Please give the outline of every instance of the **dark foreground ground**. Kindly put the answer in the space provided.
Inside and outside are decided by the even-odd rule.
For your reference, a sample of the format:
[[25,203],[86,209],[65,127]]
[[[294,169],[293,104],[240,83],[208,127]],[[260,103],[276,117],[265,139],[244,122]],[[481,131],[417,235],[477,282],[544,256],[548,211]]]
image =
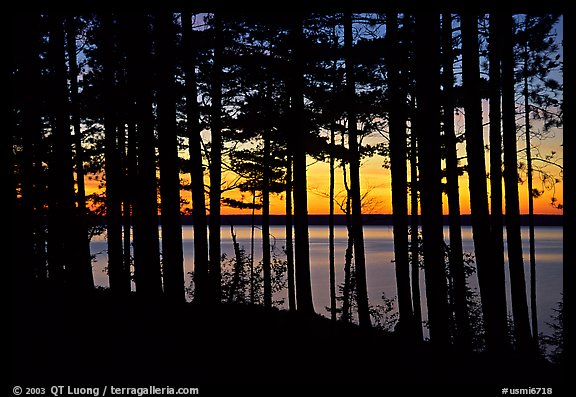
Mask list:
[[427,384],[444,395],[451,390],[458,390],[465,396],[482,389],[484,395],[501,395],[501,389],[519,387],[553,388],[558,396],[563,382],[562,369],[543,361],[512,358],[495,358],[477,354],[464,356],[448,351],[439,351],[428,345],[415,346],[383,332],[338,324],[319,316],[308,317],[282,311],[268,311],[263,308],[227,305],[207,310],[187,303],[173,309],[161,304],[146,304],[131,300],[121,303],[115,302],[104,294],[97,294],[95,298],[85,301],[45,297],[12,305],[12,384],[24,386],[43,385],[72,385],[87,386],[103,384],[134,386],[164,385],[199,387],[202,394],[217,388],[239,391],[278,390],[280,385],[287,390],[309,384],[314,384],[337,391],[353,386],[364,386],[381,392],[355,395],[389,395],[384,390],[429,390]]

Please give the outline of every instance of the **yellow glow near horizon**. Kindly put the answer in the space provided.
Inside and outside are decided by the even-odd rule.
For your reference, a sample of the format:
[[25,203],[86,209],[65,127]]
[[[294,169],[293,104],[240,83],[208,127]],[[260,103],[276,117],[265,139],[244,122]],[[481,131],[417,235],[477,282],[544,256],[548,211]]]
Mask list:
[[[367,203],[363,208],[363,212],[369,214],[392,214],[391,195],[391,181],[390,170],[382,167],[383,159],[380,155],[363,160],[361,168],[361,189],[363,194],[368,192],[366,198]],[[308,189],[308,214],[329,214],[329,164],[325,162],[316,162],[308,157],[307,185]],[[559,203],[563,203],[563,182],[555,185],[555,191],[545,190],[541,197],[534,199],[534,214],[545,214],[562,215],[563,211],[551,206],[551,200],[554,195]],[[558,161],[562,166],[562,130],[558,130],[554,138],[541,142],[539,149],[542,154],[549,153],[553,150],[557,152]],[[467,173],[459,177],[460,207],[461,214],[470,214],[470,200]],[[270,213],[276,215],[285,214],[285,194],[271,195],[270,204]],[[342,202],[345,194],[342,169],[338,167],[335,172],[335,188],[336,200]],[[521,213],[528,214],[528,199],[527,182],[518,185]],[[236,190],[224,192],[223,197],[232,198],[246,202],[251,202],[253,197],[248,193],[242,193]],[[86,189],[88,194],[101,191],[100,187],[101,181],[86,178]],[[221,214],[252,214],[250,209],[241,210],[222,205]],[[543,189],[536,173],[533,178],[534,188]],[[458,156],[465,157],[465,144],[460,144],[458,150]],[[232,181],[232,175],[224,173],[223,179],[226,185]],[[443,195],[443,213],[448,214],[447,198]],[[190,191],[182,190],[181,194],[184,199],[190,201]],[[523,137],[519,137],[518,150],[525,149]],[[189,175],[180,175],[184,184],[189,183]],[[463,128],[463,121],[455,119],[457,128]],[[339,207],[335,204],[335,214],[341,214]],[[519,153],[519,161],[523,161],[523,155]],[[487,128],[484,141],[488,141]],[[187,151],[180,155],[187,158]],[[486,156],[487,162],[489,155],[487,151]],[[208,181],[207,173],[204,182]],[[550,169],[557,173],[558,169]]]
[[[363,208],[364,213],[370,214],[392,214],[391,197],[391,185],[390,170],[382,167],[382,158],[377,156],[363,161],[361,171],[361,185],[362,193],[369,191],[367,195],[368,204]],[[309,158],[307,185],[308,189],[308,214],[327,214],[329,210],[329,164],[322,162],[314,162]],[[534,199],[534,213],[541,214],[563,215],[563,211],[553,207],[550,202],[554,193],[559,203],[563,203],[563,183],[558,183],[555,188],[555,192],[545,191],[541,197]],[[462,214],[470,214],[470,200],[467,174],[459,177],[460,205]],[[285,214],[285,194],[271,196],[270,205],[270,213],[276,215]],[[337,201],[343,201],[345,189],[344,189],[342,169],[338,167],[335,172],[335,192]],[[520,201],[520,209],[523,214],[528,213],[528,200],[527,183],[518,185]],[[100,187],[101,181],[86,179],[86,190],[88,194],[102,191]],[[224,196],[248,202],[252,199],[250,194],[233,191],[228,191]],[[251,210],[241,210],[225,206],[221,206],[221,214],[251,214]],[[443,214],[449,213],[445,194],[443,200]],[[190,202],[190,192],[182,190],[181,196]],[[540,189],[540,184],[535,175],[534,182],[534,187]],[[182,178],[187,184],[189,180],[188,175],[181,175]],[[336,204],[335,209],[336,214],[342,213]]]
[[[390,170],[382,167],[382,158],[374,157],[363,162],[361,170],[361,183],[362,193],[369,191],[366,198],[369,202],[363,209],[364,213],[379,214],[388,214],[392,213],[391,198],[391,185]],[[327,163],[318,162],[311,164],[308,168],[308,214],[327,214],[329,210],[329,167]],[[551,206],[552,191],[545,191],[541,197],[534,199],[534,213],[541,214],[563,215],[563,211]],[[459,178],[459,183],[461,214],[470,214],[470,200],[467,173]],[[270,213],[278,215],[285,213],[285,194],[271,196],[270,205]],[[335,192],[337,201],[342,201],[344,196],[344,189],[342,169],[338,167],[335,172]],[[528,213],[528,199],[527,184],[518,184],[521,213]],[[86,188],[87,194],[101,192],[100,181],[86,179]],[[252,200],[251,195],[237,191],[225,192],[225,196],[248,202]],[[222,214],[250,214],[252,210],[241,210],[225,206],[221,207]],[[559,203],[563,203],[563,183],[558,183],[554,193]],[[443,201],[443,213],[448,214],[447,200],[444,194]],[[182,197],[190,202],[190,192],[182,190]],[[534,177],[534,188],[541,188],[539,183]],[[182,179],[188,183],[188,175],[181,175]],[[335,209],[336,214],[342,213],[336,204]]]
[[[366,213],[379,214],[388,214],[392,213],[391,198],[391,185],[390,170],[382,167],[382,158],[375,157],[363,162],[361,170],[361,181],[362,193],[369,191],[367,197],[371,202],[362,210]],[[327,214],[329,210],[329,164],[317,162],[308,167],[308,214]],[[554,208],[551,204],[552,191],[546,191],[542,196],[534,200],[534,213],[539,214],[545,214],[562,215],[564,211]],[[470,199],[467,174],[459,178],[461,214],[470,214]],[[270,202],[270,214],[285,214],[285,206],[284,195],[277,196],[273,195]],[[521,213],[528,213],[528,195],[526,183],[518,185],[519,192]],[[335,175],[335,191],[341,200],[344,189],[342,171],[339,167]],[[250,214],[251,210],[240,210],[228,207],[222,207],[222,214]],[[556,186],[555,195],[561,204],[563,201],[563,193],[562,182]],[[447,196],[443,195],[443,213],[448,214]],[[225,196],[240,199],[242,194],[235,192],[228,192]],[[335,214],[342,213],[336,205]],[[534,179],[534,187],[540,187]]]

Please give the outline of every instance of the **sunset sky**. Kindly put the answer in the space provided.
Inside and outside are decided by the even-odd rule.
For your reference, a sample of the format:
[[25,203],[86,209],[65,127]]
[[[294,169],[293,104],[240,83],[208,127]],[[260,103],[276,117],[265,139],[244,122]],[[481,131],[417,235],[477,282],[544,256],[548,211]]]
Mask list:
[[[361,185],[363,192],[370,191],[368,198],[370,202],[363,210],[365,213],[388,214],[392,212],[391,201],[390,170],[382,167],[385,159],[381,156],[377,155],[363,160],[361,170]],[[327,162],[319,162],[308,157],[308,214],[327,214],[329,210],[329,201],[327,197],[329,189],[329,166]],[[551,205],[552,197],[556,197],[557,203],[564,204],[561,168],[549,165],[544,170],[560,180],[552,189],[543,187],[540,174],[535,171],[533,179],[534,188],[545,191],[542,195],[534,200],[535,214],[551,214],[562,215],[563,211]],[[552,161],[563,167],[563,129],[556,129],[547,133],[547,138],[543,140],[532,138],[532,151],[533,159],[538,152],[543,157],[555,152]],[[470,214],[470,202],[467,173],[459,178],[461,214]],[[525,130],[522,124],[522,117],[518,114],[518,161],[525,164]],[[272,195],[270,205],[270,214],[284,214],[285,208],[284,195]],[[519,184],[520,209],[522,213],[528,213],[528,196],[527,183]],[[342,171],[339,167],[336,171],[336,182],[335,191],[338,199],[342,200],[344,192]],[[253,198],[248,194],[243,195],[239,191],[229,191],[222,196],[250,202]],[[461,113],[455,113],[456,134],[463,134],[465,129],[464,118]],[[483,111],[485,130],[484,144],[488,145],[488,103],[484,100]],[[223,206],[221,214],[250,214],[252,210],[241,210]],[[100,181],[86,180],[88,193],[100,191]],[[563,43],[563,21],[561,17],[557,30],[557,43]],[[466,163],[465,143],[458,145],[458,157],[463,158],[462,164]],[[380,135],[365,139],[371,143],[378,143],[384,140]],[[532,121],[532,131],[541,132],[541,124],[537,121]],[[223,182],[234,180],[234,175],[224,173]],[[190,192],[182,190],[182,197],[190,202]],[[443,201],[445,215],[449,211],[445,195]],[[183,183],[189,183],[189,175],[181,175]],[[489,154],[488,149],[485,153],[486,161],[486,170],[489,170],[488,160]],[[203,135],[205,140],[209,141],[210,133],[206,130]],[[562,82],[562,76],[554,72],[553,77]],[[534,160],[535,169],[545,163]],[[180,156],[187,159],[188,151],[181,151]],[[564,55],[560,44],[560,56]],[[335,213],[341,213],[337,205]],[[206,174],[205,183],[209,182]],[[521,107],[517,111],[523,111]]]
[[[370,203],[362,210],[366,213],[381,214],[388,214],[392,213],[391,200],[391,185],[390,170],[383,167],[384,160],[382,156],[377,155],[363,160],[361,170],[361,182],[363,192],[370,191],[367,197]],[[329,201],[327,197],[329,190],[329,162],[320,162],[308,157],[308,209],[310,214],[327,214],[329,210]],[[546,192],[542,196],[534,200],[535,214],[555,214],[560,215],[564,212],[552,206],[551,201],[553,194],[557,199],[559,203],[563,203],[563,186],[561,182],[556,184],[555,191],[543,189],[539,174],[534,171],[533,187]],[[555,129],[548,134],[548,138],[541,141],[532,137],[532,156],[535,157],[537,151],[543,156],[555,151],[554,162],[563,165],[563,129]],[[461,214],[470,214],[470,200],[467,173],[459,178]],[[525,164],[525,130],[519,122],[519,130],[517,147],[519,152],[517,162]],[[519,184],[520,208],[522,213],[528,213],[528,192],[527,183]],[[285,209],[284,197],[272,196],[270,213],[275,214],[283,214]],[[340,201],[343,197],[344,191],[342,168],[337,168],[336,173],[335,194],[340,193]],[[462,115],[455,114],[456,133],[464,133],[464,119]],[[232,208],[222,207],[222,214],[250,213],[249,210],[242,211]],[[561,179],[559,167],[547,166],[546,171]],[[465,143],[460,143],[458,147],[458,158],[465,156]],[[377,135],[369,138],[371,144],[384,141],[381,136]],[[240,199],[242,194],[234,192],[228,192],[225,196]],[[448,213],[447,199],[445,195],[443,200],[444,214]],[[488,125],[485,125],[485,145],[489,142],[488,131]],[[532,131],[540,131],[538,122],[534,121],[532,127]],[[486,170],[489,170],[489,152],[486,150]],[[534,159],[534,169],[544,164]],[[484,106],[484,117],[488,116],[488,107]],[[243,201],[251,201],[251,195],[246,195]],[[341,213],[337,205],[335,213]],[[467,163],[464,158],[462,164]],[[484,124],[489,120],[485,119]]]
[[[366,213],[379,214],[388,214],[392,213],[391,200],[390,170],[383,167],[384,159],[380,154],[363,160],[361,170],[361,183],[363,192],[370,191],[367,197],[370,203],[362,210]],[[308,208],[309,214],[327,214],[329,210],[329,201],[327,197],[329,190],[329,162],[320,162],[308,157]],[[555,150],[554,161],[563,166],[563,129],[556,129],[549,134],[549,138],[542,141],[533,139],[533,152],[533,158],[538,150],[543,157]],[[562,215],[563,211],[551,206],[551,199],[554,194],[559,203],[563,203],[563,183],[556,183],[555,190],[546,190],[542,196],[534,200],[535,214],[551,214]],[[461,214],[470,214],[470,202],[467,173],[459,178]],[[284,214],[285,207],[284,195],[272,195],[270,214]],[[344,196],[342,169],[337,167],[335,179],[335,192],[338,200],[342,200]],[[527,183],[519,185],[521,213],[528,213],[528,200]],[[525,138],[523,133],[518,135],[519,162],[525,162]],[[95,180],[86,180],[87,194],[99,191],[100,182]],[[250,214],[251,210],[241,210],[223,206],[221,214]],[[243,194],[238,191],[228,191],[223,196],[241,200]],[[535,172],[533,180],[534,188],[543,190],[539,174]],[[464,121],[455,116],[455,124],[458,132],[462,133],[464,129]],[[559,167],[549,166],[545,170],[561,179]],[[458,157],[465,157],[465,143],[461,143],[458,147]],[[182,197],[190,202],[190,192],[182,190]],[[371,143],[381,142],[383,138],[379,136],[371,137]],[[449,212],[445,195],[443,201],[445,215]],[[243,201],[251,202],[252,198],[250,194],[244,194]],[[224,173],[223,177],[224,181],[233,179],[233,175]],[[189,175],[181,175],[183,183],[189,183]],[[487,125],[485,131],[485,145],[488,141]],[[534,167],[541,166],[542,162],[534,161]],[[180,156],[187,157],[187,151],[183,151]],[[487,171],[489,152],[486,150]],[[336,213],[342,213],[336,204]],[[208,175],[206,174],[204,183],[208,183]],[[535,124],[534,129],[539,130]],[[461,162],[465,164],[465,158]]]

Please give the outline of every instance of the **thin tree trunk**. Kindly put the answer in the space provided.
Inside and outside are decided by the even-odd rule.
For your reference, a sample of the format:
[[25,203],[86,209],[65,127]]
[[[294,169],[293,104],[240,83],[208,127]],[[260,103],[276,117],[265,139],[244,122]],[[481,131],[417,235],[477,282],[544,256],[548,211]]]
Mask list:
[[[329,200],[329,271],[330,293],[330,312],[332,321],[336,321],[337,308],[336,303],[336,292],[335,269],[335,242],[334,208],[335,172],[335,156],[331,150],[330,157],[330,165]],[[330,131],[330,143],[331,147],[335,147],[335,126],[333,121]]]
[[[420,186],[418,178],[418,165],[417,134],[413,127],[412,117],[411,124],[410,170],[411,192],[411,282],[412,300],[417,338],[418,341],[423,341],[421,298],[420,285],[420,258],[419,235],[418,200]],[[414,18],[408,14],[405,14],[403,20],[403,34],[405,35],[414,30]],[[414,111],[416,108],[416,99],[414,95],[411,95],[409,109],[410,114],[414,115]],[[409,74],[409,78],[414,78]]]
[[418,342],[423,340],[422,319],[420,285],[419,238],[418,237],[419,232],[418,211],[418,183],[417,160],[417,144],[414,132],[412,132],[411,143],[410,171],[411,175],[411,242],[411,281],[412,301],[416,334]]
[[137,294],[145,299],[157,299],[162,293],[162,286],[159,251],[158,213],[156,179],[156,159],[153,111],[152,107],[151,68],[151,44],[149,26],[149,21],[145,15],[132,14],[126,16],[124,28],[128,36],[128,72],[130,89],[133,93],[135,101],[134,112],[134,118],[136,122],[137,148],[136,192],[134,198],[134,224],[135,274],[136,290]]
[[488,203],[482,121],[478,35],[478,20],[477,15],[462,15],[461,23],[462,29],[464,106],[466,119],[466,147],[468,162],[469,183],[473,236],[484,320],[486,325],[486,340],[488,349],[494,351],[503,345],[503,339],[506,331],[496,319],[502,303],[498,299],[501,295],[501,291],[496,290],[500,285],[497,279],[497,268],[493,261],[492,240]]
[[250,303],[255,305],[255,301],[254,266],[255,240],[255,213],[256,195],[254,190],[252,193],[253,198],[252,203],[251,226],[251,244],[250,267]]
[[304,60],[302,52],[303,30],[301,15],[295,15],[291,32],[291,37],[293,53],[293,64],[291,69],[289,85],[291,100],[291,108],[293,127],[292,140],[288,145],[293,157],[294,221],[295,243],[295,272],[297,309],[301,312],[310,314],[314,312],[310,274],[310,269],[307,198],[306,139],[307,134],[304,117],[304,75],[303,64]]
[[234,226],[230,224],[231,232],[231,236],[233,241],[233,245],[235,256],[235,263],[232,284],[229,293],[227,301],[231,303],[235,302],[235,298],[236,292],[238,287],[243,266],[243,262],[239,244],[237,241],[236,234],[234,231]]
[[262,202],[263,206],[262,211],[262,243],[263,255],[262,259],[263,275],[264,305],[267,309],[272,307],[271,261],[270,244],[270,185],[270,142],[269,131],[264,131],[264,146],[263,161]]
[[452,277],[454,310],[456,327],[455,342],[461,350],[471,350],[471,335],[468,311],[466,277],[464,271],[464,267],[460,213],[460,200],[458,178],[457,141],[454,126],[454,114],[455,102],[453,88],[454,83],[453,62],[454,62],[452,32],[452,17],[451,13],[444,13],[442,20],[443,66],[443,123],[445,140],[446,162],[447,194],[449,209],[449,223],[450,243],[449,260],[450,272]]
[[[524,60],[524,97],[525,119],[525,126],[526,130],[525,137],[526,141],[527,173],[528,207],[529,211],[528,215],[529,223],[529,242],[530,264],[530,301],[531,329],[536,351],[538,348],[538,320],[536,294],[536,264],[535,241],[534,208],[533,182],[532,178],[533,174],[532,158],[531,153],[530,118],[529,90],[528,79],[528,63],[529,59],[528,40],[528,35],[526,37]],[[527,14],[525,22],[526,30],[528,29],[530,18]]]
[[75,17],[71,16],[66,18],[67,42],[68,61],[69,65],[70,97],[70,110],[74,134],[75,162],[75,168],[77,184],[77,231],[75,234],[78,253],[78,274],[82,279],[81,283],[88,288],[94,288],[90,248],[90,244],[88,236],[88,226],[86,216],[86,200],[84,176],[84,167],[83,160],[84,156],[82,144],[82,133],[80,123],[78,100],[78,67],[76,57],[76,24]]
[[195,66],[196,53],[192,37],[191,14],[182,12],[182,35],[184,51],[184,63],[186,102],[186,125],[188,130],[192,203],[192,210],[194,234],[194,271],[195,301],[202,303],[208,299],[209,284],[208,265],[208,240],[203,166],[200,118],[199,107],[197,101],[198,94]]
[[[138,170],[137,159],[137,131],[135,122],[133,119],[128,122],[128,173],[127,171],[128,181],[127,185],[130,192],[131,208],[131,220],[132,242],[132,249],[133,253],[131,262],[133,269],[133,274],[131,274],[131,279],[135,285],[136,273],[136,244],[137,246],[136,237],[136,231],[139,221],[136,215],[138,214],[137,207],[137,197],[135,197],[138,191],[137,182],[137,174]],[[128,271],[130,271],[130,267],[127,267]],[[133,118],[133,114],[129,117]],[[132,113],[130,110],[128,114]],[[132,288],[132,282],[130,284]]]
[[[342,321],[345,323],[350,323],[352,318],[351,313],[352,304],[351,299],[352,299],[351,292],[352,288],[351,283],[352,263],[354,248],[354,240],[351,213],[351,198],[350,191],[347,180],[347,173],[345,164],[343,161],[342,165],[344,186],[346,191],[346,201],[345,212],[347,232],[347,246],[345,252],[344,277],[342,314]],[[341,140],[344,144],[344,139]]]
[[120,295],[127,293],[122,279],[123,257],[122,222],[121,165],[121,160],[117,140],[117,133],[118,120],[115,101],[117,96],[116,81],[116,63],[113,57],[114,50],[113,46],[112,23],[112,15],[102,15],[102,37],[104,90],[102,97],[102,105],[104,109],[105,157],[106,189],[106,219],[108,250],[108,271],[111,291],[115,294]]
[[366,269],[364,245],[363,226],[361,206],[360,169],[360,155],[358,145],[358,139],[355,103],[355,83],[353,58],[352,27],[352,14],[347,11],[344,15],[344,27],[345,31],[344,36],[345,42],[344,46],[346,71],[346,88],[348,128],[348,142],[350,157],[350,187],[352,199],[352,223],[354,238],[355,264],[356,290],[357,306],[360,326],[368,328],[371,327],[371,323],[366,281]]
[[88,286],[82,284],[83,279],[78,267],[78,253],[77,248],[74,244],[76,231],[74,182],[70,128],[69,108],[65,56],[65,41],[62,15],[50,15],[49,57],[52,75],[51,79],[53,100],[51,104],[53,146],[49,164],[50,180],[48,193],[51,199],[49,210],[49,270],[50,278],[58,284],[67,283],[71,289],[81,290]]
[[[335,154],[334,156],[335,143],[336,121],[332,119],[330,130],[330,143],[331,147],[329,163],[330,170],[329,193],[329,272],[330,294],[330,311],[332,321],[337,321],[337,316],[336,282],[335,271],[335,232],[334,217],[335,185]],[[334,73],[333,90],[336,91],[339,83],[337,77],[337,60],[334,60],[332,64],[332,73]],[[336,51],[338,47],[338,36],[335,27],[333,27],[333,47]]]
[[488,50],[489,62],[489,98],[490,102],[489,115],[490,124],[489,131],[490,155],[490,206],[491,210],[490,217],[490,225],[492,237],[492,258],[494,271],[497,276],[493,281],[497,286],[493,294],[500,294],[495,298],[500,303],[497,307],[493,321],[497,324],[494,328],[500,330],[497,336],[497,341],[496,351],[503,351],[509,348],[507,325],[507,314],[505,290],[504,239],[503,231],[502,204],[503,200],[502,191],[502,143],[501,120],[501,100],[500,57],[495,15],[490,15],[490,37]]
[[441,346],[446,346],[450,344],[449,316],[444,254],[442,203],[440,129],[440,22],[438,14],[418,14],[416,21],[416,90],[417,108],[416,129],[420,148],[426,148],[419,153],[423,244],[425,279],[431,342]]
[[293,242],[292,207],[292,158],[289,152],[287,152],[286,177],[286,187],[285,191],[286,197],[285,203],[286,209],[286,219],[285,223],[286,231],[286,245],[287,267],[288,296],[289,310],[294,312],[296,309],[296,298],[294,274],[294,259]]
[[157,51],[158,84],[157,93],[158,138],[159,146],[160,183],[162,226],[162,263],[164,287],[164,292],[167,299],[173,302],[183,302],[185,298],[184,283],[184,270],[182,240],[182,228],[180,212],[180,170],[178,152],[178,141],[176,129],[175,41],[176,37],[171,13],[163,12],[156,17]]
[[[389,86],[391,106],[389,117],[390,143],[390,157],[393,221],[395,269],[399,311],[399,319],[397,328],[400,332],[410,335],[414,335],[413,310],[412,306],[410,286],[410,267],[408,255],[408,212],[407,195],[408,191],[407,176],[406,111],[406,97],[400,75],[401,60],[392,55],[388,60],[389,78]],[[399,46],[398,27],[398,16],[394,12],[388,15],[387,26],[387,37],[390,46],[396,54]]]
[[[130,146],[130,138],[126,136],[126,124],[121,120],[118,125],[118,135],[119,139],[118,144],[121,153],[122,171],[122,205],[123,239],[123,256],[122,279],[125,286],[124,288],[128,293],[131,289],[131,265],[132,261],[131,248],[131,191],[129,183],[131,171],[130,166],[130,158],[132,149]],[[128,131],[133,127],[128,126]]]
[[213,68],[211,78],[211,121],[210,125],[211,135],[211,140],[210,185],[209,249],[209,275],[211,287],[211,302],[219,303],[221,299],[221,269],[220,265],[221,255],[220,238],[221,240],[220,225],[221,221],[220,217],[221,191],[222,136],[221,132],[222,128],[222,63],[221,59],[223,50],[222,25],[221,15],[217,14],[214,17],[214,45]]
[[506,198],[505,204],[506,216],[506,224],[512,305],[512,310],[514,321],[514,329],[517,351],[522,354],[528,354],[533,347],[528,312],[528,304],[527,300],[520,225],[520,215],[518,187],[517,152],[517,142],[515,116],[515,107],[514,72],[515,66],[513,48],[513,18],[510,14],[502,17],[500,37],[502,41],[502,96],[504,163],[504,183]]

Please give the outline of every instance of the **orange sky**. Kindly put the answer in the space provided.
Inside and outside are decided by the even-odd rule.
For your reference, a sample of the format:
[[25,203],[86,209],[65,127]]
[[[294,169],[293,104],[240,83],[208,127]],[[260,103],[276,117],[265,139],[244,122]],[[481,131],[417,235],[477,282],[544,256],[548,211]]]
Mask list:
[[[363,192],[370,190],[369,197],[371,201],[370,205],[363,211],[370,213],[387,214],[391,213],[391,203],[390,170],[381,167],[382,160],[379,156],[364,161],[361,171],[361,182]],[[309,158],[308,177],[308,210],[310,214],[327,214],[329,210],[329,201],[327,197],[329,189],[329,167],[327,163],[314,162]],[[564,212],[553,207],[550,203],[552,195],[552,191],[546,191],[542,196],[534,200],[536,214],[556,214],[560,215]],[[468,182],[467,174],[459,178],[461,214],[470,214]],[[285,210],[284,195],[278,196],[274,195],[271,199],[271,214],[283,214]],[[521,212],[528,213],[527,184],[519,185]],[[343,186],[341,169],[337,169],[335,189],[338,198],[342,198]],[[251,210],[240,210],[223,206],[221,214],[249,214]],[[98,191],[99,181],[87,180],[86,184],[88,193]],[[560,182],[556,187],[555,194],[559,202],[563,204],[563,186]],[[225,197],[240,199],[242,194],[238,192],[226,192]],[[182,196],[190,201],[190,192],[183,191]],[[447,201],[444,195],[444,213],[448,212]],[[246,194],[244,201],[251,201],[251,196]],[[535,179],[533,187],[541,187]],[[336,205],[336,214],[341,212]],[[182,179],[187,180],[187,176],[183,175]]]
[[[361,182],[363,191],[370,190],[369,197],[372,201],[370,208],[364,208],[365,213],[391,214],[391,203],[390,170],[382,168],[382,158],[376,157],[364,162],[361,171]],[[327,214],[329,210],[329,201],[326,196],[329,190],[329,167],[327,163],[314,163],[308,167],[308,210],[310,214]],[[561,215],[562,211],[555,208],[550,204],[552,192],[547,191],[544,195],[534,200],[535,214],[556,214]],[[467,174],[459,179],[461,213],[470,214],[470,201]],[[271,214],[283,214],[285,206],[284,197],[272,196],[270,210]],[[527,184],[519,185],[521,213],[528,213]],[[335,193],[343,191],[342,173],[341,169],[336,169]],[[226,214],[250,213],[249,210],[242,211],[224,206],[221,213]],[[556,186],[556,196],[559,202],[563,202],[562,182]],[[240,198],[240,194],[229,192],[228,197]],[[448,213],[447,201],[444,195],[444,213]],[[534,187],[540,187],[535,180]],[[341,212],[336,206],[336,214]],[[249,200],[251,196],[246,196],[245,201]],[[309,159],[309,164],[314,162]]]
[[[370,201],[369,205],[363,209],[365,213],[391,214],[391,201],[390,170],[382,167],[383,159],[380,155],[363,160],[361,171],[361,185],[363,192],[370,190],[368,197]],[[316,162],[308,157],[308,214],[327,214],[329,210],[329,201],[327,197],[329,189],[329,164],[322,162]],[[552,191],[546,191],[542,196],[534,200],[535,214],[555,214],[560,215],[564,212],[551,206]],[[556,156],[562,165],[562,130],[556,132],[554,137],[541,143],[539,149],[540,153],[545,154],[553,150],[557,152]],[[470,202],[467,173],[459,178],[461,214],[470,214]],[[285,208],[284,194],[279,196],[273,195],[271,199],[270,214],[284,214]],[[528,200],[527,183],[519,185],[520,204],[522,213],[528,213]],[[341,201],[344,190],[342,175],[342,171],[339,167],[336,171],[336,181],[335,190],[338,200],[338,192]],[[221,214],[250,214],[251,210],[241,210],[223,206]],[[555,195],[559,203],[563,203],[563,183],[558,183],[555,188]],[[99,181],[87,180],[86,182],[88,194],[98,190]],[[228,191],[223,196],[241,200],[242,194],[236,191]],[[465,144],[460,144],[458,148],[458,157],[465,157]],[[534,179],[534,188],[542,189],[536,173]],[[182,191],[182,196],[190,202],[190,191]],[[522,136],[518,142],[518,150],[525,148]],[[445,215],[449,212],[445,195],[443,201]],[[253,200],[250,195],[246,194],[243,200],[247,202]],[[462,128],[463,124],[456,120],[456,128]],[[186,184],[189,179],[188,175],[181,175]],[[518,161],[524,161],[524,155],[520,152]],[[549,171],[557,173],[558,169],[550,168]],[[341,213],[337,205],[336,214]],[[232,177],[224,175],[225,180]],[[488,161],[488,151],[485,157]],[[487,135],[484,142],[488,141]],[[207,183],[207,174],[205,179]]]

